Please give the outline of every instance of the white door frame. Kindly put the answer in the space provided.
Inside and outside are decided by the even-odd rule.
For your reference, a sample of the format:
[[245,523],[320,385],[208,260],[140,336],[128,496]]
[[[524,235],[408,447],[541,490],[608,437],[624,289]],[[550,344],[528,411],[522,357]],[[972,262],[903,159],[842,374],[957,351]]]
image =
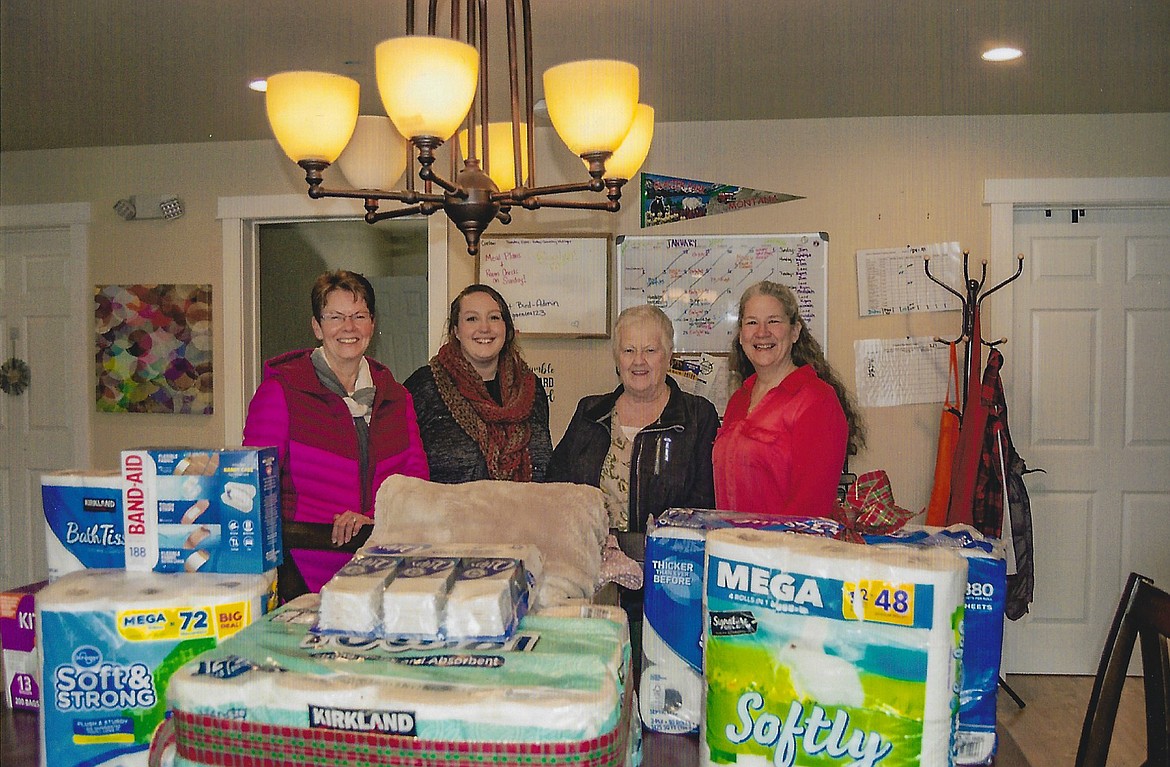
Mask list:
[[[62,341],[67,359],[75,360],[78,375],[73,376],[71,400],[64,404],[77,412],[72,433],[74,456],[85,464],[77,469],[92,467],[91,442],[91,425],[95,392],[95,380],[91,363],[94,351],[93,296],[89,278],[89,226],[91,219],[91,203],[65,203],[28,205],[0,206],[0,229],[69,229],[70,272],[73,278],[70,287],[70,324],[76,330]],[[8,339],[2,339],[5,353],[9,352]]]
[[[258,383],[257,354],[259,347],[259,319],[257,245],[256,224],[295,220],[356,219],[365,215],[361,201],[341,199],[312,200],[305,194],[219,198],[217,217],[220,221],[223,240],[223,272],[218,301],[224,329],[224,371],[216,376],[225,390],[224,415],[225,444],[237,444],[241,438],[247,405]],[[437,349],[447,310],[447,218],[441,215],[432,215],[428,224],[428,348]]]

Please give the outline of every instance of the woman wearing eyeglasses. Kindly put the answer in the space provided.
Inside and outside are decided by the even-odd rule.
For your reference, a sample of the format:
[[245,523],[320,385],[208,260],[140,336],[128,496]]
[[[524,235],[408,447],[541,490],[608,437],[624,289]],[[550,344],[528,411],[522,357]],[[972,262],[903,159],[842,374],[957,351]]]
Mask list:
[[[282,518],[293,521],[331,524],[333,545],[344,545],[363,527],[373,523],[374,496],[381,483],[393,473],[428,478],[428,469],[410,396],[385,365],[364,355],[375,330],[375,294],[370,282],[360,274],[341,270],[318,276],[311,291],[313,333],[321,343],[315,348],[288,352],[265,362],[262,382],[249,404],[242,442],[249,446],[276,446],[280,453]],[[285,554],[292,558],[308,590],[315,591],[351,558],[350,553],[295,549]]]
[[433,482],[456,483],[478,480],[542,481],[552,450],[547,396],[539,379],[522,359],[515,340],[516,330],[506,301],[493,287],[476,283],[464,289],[451,304],[447,325],[447,340],[427,365],[414,372],[404,383],[412,395]]

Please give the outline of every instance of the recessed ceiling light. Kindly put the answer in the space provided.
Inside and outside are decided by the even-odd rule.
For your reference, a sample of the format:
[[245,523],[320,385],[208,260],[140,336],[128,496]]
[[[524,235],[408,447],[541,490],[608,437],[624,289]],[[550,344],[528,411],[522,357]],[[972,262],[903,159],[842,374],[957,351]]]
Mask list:
[[267,88],[267,82],[265,78],[257,78],[252,80],[248,84],[248,86],[251,90],[259,92],[266,92]]
[[993,62],[1001,62],[1014,60],[1019,58],[1023,55],[1020,49],[1009,47],[997,47],[985,51],[981,54],[981,58],[986,61]]

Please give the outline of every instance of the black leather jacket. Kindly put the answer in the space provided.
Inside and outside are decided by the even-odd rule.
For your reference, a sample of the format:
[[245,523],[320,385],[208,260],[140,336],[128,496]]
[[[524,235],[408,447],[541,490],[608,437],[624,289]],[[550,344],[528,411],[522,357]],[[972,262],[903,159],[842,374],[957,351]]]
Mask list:
[[[631,464],[629,517],[632,531],[644,533],[648,517],[673,507],[714,508],[712,447],[719,423],[716,409],[707,399],[682,392],[674,381],[668,377],[669,399],[659,419],[641,430],[634,439]],[[609,394],[587,396],[580,401],[564,436],[554,450],[546,472],[546,480],[599,486],[601,469],[611,443],[611,416],[615,402],[624,389],[620,386]]]

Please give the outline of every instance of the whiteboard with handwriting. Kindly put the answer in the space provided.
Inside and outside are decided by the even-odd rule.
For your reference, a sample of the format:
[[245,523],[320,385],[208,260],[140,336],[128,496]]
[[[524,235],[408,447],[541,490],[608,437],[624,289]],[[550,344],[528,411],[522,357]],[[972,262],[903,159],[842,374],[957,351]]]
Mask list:
[[508,303],[517,330],[526,334],[583,337],[607,337],[609,330],[609,235],[575,235],[565,236],[483,237],[478,264],[479,281],[497,289]]
[[674,323],[676,352],[729,352],[737,329],[739,297],[747,287],[764,279],[790,286],[797,294],[802,317],[822,346],[827,346],[827,314],[826,301],[828,236],[824,233],[723,236],[625,236],[617,240],[620,309],[648,302],[663,309]]

